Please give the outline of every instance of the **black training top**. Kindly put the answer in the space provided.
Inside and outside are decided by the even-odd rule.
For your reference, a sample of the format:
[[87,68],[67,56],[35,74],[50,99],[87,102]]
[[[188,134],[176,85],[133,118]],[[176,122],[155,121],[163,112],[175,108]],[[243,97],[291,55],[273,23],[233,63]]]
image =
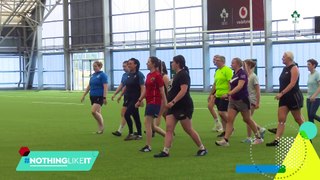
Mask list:
[[140,85],[144,85],[144,78],[145,78],[143,74],[139,71],[138,71],[134,73],[128,73],[128,75],[127,80],[126,80],[124,85],[126,86],[126,93],[128,96],[129,97],[136,98],[140,96],[141,90]]
[[[294,64],[291,65],[287,67],[284,67],[282,72],[279,78],[280,87],[279,92],[281,92],[290,84],[291,78],[291,71],[292,67],[297,66]],[[299,91],[300,91],[299,84],[299,78],[298,76],[298,80],[297,80],[295,85],[294,86],[290,91],[285,94],[286,95],[294,94],[295,93]]]
[[193,109],[193,102],[190,95],[190,78],[189,73],[185,70],[183,69],[177,73],[174,77],[171,83],[168,88],[168,97],[167,95],[168,102],[172,101],[177,95],[181,89],[180,86],[184,84],[188,85],[187,91],[185,95],[177,102],[175,102],[174,107],[173,105],[172,109],[181,109],[181,108],[185,109],[189,108]]

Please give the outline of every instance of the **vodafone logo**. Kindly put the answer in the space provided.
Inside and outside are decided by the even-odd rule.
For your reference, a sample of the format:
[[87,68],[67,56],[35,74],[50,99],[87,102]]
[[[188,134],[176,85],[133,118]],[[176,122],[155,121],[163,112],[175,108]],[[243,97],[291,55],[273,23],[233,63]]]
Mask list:
[[248,9],[246,7],[242,6],[239,10],[239,14],[240,18],[245,19],[247,17],[248,13]]

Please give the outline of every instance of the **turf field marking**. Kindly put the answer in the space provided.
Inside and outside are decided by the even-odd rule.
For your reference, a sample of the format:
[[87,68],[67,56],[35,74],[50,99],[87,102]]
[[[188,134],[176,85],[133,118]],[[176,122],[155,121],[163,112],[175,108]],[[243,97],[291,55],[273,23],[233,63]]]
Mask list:
[[35,101],[31,103],[38,104],[46,104],[61,105],[81,105],[81,106],[85,104],[77,103],[71,103],[57,102],[47,102]]
[[[31,98],[51,98],[58,99],[56,98],[66,99],[71,97],[55,97],[51,96],[43,97],[39,96],[37,97],[33,96],[29,96]],[[0,95],[0,97],[4,97],[15,98],[27,98],[28,96],[21,96],[7,95]]]

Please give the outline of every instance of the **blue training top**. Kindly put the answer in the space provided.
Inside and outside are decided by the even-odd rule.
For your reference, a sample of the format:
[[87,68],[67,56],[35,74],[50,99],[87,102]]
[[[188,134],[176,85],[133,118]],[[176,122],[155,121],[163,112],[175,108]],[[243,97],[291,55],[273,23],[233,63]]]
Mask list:
[[[130,73],[127,72],[123,73],[121,80],[121,82],[124,88],[127,78],[128,79],[129,74]],[[125,91],[124,95],[128,94],[126,92]]]
[[140,85],[144,85],[144,81],[145,77],[139,70],[138,72],[132,73],[128,73],[127,79],[124,85],[126,86],[126,94],[130,97],[135,98],[139,97],[141,92],[140,91]]
[[89,82],[90,88],[90,96],[103,96],[103,90],[104,92],[103,84],[108,84],[108,78],[106,74],[102,71],[98,71],[100,72],[93,73],[90,79],[90,84]]
[[123,85],[124,86],[127,79],[128,79],[129,74],[130,73],[127,72],[123,73],[121,80],[121,82]]

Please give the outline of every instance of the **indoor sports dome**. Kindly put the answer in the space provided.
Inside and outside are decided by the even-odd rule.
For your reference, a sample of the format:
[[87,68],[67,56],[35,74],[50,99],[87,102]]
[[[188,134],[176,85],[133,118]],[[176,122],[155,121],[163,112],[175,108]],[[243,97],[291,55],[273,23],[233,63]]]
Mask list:
[[[320,118],[317,114],[320,103],[320,77],[317,66],[320,59],[320,0],[0,0],[0,104],[1,158],[0,168],[2,179],[242,179],[316,179],[319,165],[320,140],[317,135]],[[256,74],[252,91],[250,87],[250,73]],[[166,64],[168,79],[164,78],[162,61]],[[251,73],[245,60],[255,63]],[[155,70],[160,76],[151,75]],[[250,100],[253,90],[254,102]],[[222,66],[229,69],[222,72]]]

